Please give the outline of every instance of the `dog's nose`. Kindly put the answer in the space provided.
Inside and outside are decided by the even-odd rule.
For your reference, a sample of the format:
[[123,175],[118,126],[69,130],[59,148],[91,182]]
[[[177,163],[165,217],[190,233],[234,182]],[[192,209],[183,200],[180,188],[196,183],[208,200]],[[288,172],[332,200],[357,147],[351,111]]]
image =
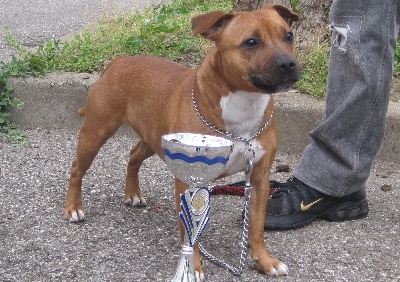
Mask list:
[[285,73],[288,74],[292,72],[296,69],[297,63],[294,59],[286,56],[281,56],[276,59],[276,64],[278,69],[281,73]]

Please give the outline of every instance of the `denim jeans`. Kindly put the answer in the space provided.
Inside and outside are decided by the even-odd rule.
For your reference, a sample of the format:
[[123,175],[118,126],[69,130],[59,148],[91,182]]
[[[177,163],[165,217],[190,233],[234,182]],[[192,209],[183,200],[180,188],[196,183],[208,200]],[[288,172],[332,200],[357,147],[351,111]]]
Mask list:
[[299,163],[292,174],[304,183],[317,190],[328,195],[339,197],[345,196],[364,188],[371,169],[372,163],[380,148],[383,140],[393,70],[394,52],[396,44],[400,14],[400,0],[334,0],[330,12],[330,19],[332,31],[332,37],[325,111],[322,123],[310,133],[311,143],[305,148]]

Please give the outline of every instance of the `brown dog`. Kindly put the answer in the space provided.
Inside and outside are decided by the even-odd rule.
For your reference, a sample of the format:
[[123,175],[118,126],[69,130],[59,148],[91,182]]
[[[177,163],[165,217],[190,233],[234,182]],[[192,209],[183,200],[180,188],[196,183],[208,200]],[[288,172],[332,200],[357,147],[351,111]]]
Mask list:
[[[186,132],[218,135],[198,117],[190,97],[193,91],[198,108],[203,117],[217,127],[247,139],[251,138],[269,118],[271,123],[252,142],[252,148],[255,152],[254,167],[251,174],[252,194],[249,211],[249,244],[254,260],[262,271],[269,275],[287,275],[287,267],[267,253],[264,243],[264,221],[269,189],[269,173],[277,146],[277,132],[275,119],[273,115],[273,102],[270,94],[287,90],[299,79],[299,68],[294,54],[293,35],[289,27],[293,21],[298,21],[299,17],[284,6],[269,4],[263,9],[251,12],[231,14],[220,12],[212,12],[192,18],[192,30],[194,35],[200,35],[215,42],[215,46],[209,51],[200,67],[196,71],[166,59],[150,56],[121,57],[114,60],[107,66],[99,80],[93,85],[84,108],[80,109],[80,113],[85,119],[80,131],[76,158],[73,162],[66,200],[64,217],[73,222],[82,221],[84,217],[81,199],[81,191],[82,179],[102,145],[112,136],[123,123],[128,123],[141,139],[131,150],[127,171],[125,197],[125,202],[133,206],[144,205],[145,201],[139,186],[138,171],[143,161],[154,154],[164,159],[161,143],[161,135],[169,133]],[[230,175],[246,169],[246,164],[243,157],[247,147],[243,142],[235,141],[234,148],[223,176]],[[176,178],[176,207],[179,211],[179,196],[188,187]],[[204,280],[198,248],[195,247],[195,266],[198,277]],[[184,232],[182,224],[178,218],[182,239]]]

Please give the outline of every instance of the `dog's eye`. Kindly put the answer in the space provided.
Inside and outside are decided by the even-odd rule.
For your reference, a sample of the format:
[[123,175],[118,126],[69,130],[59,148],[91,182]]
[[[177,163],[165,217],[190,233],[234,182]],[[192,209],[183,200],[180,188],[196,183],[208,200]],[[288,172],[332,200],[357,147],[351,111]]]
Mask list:
[[294,41],[294,36],[292,32],[287,32],[286,37],[287,42],[291,42],[290,43]]
[[258,44],[258,43],[256,39],[252,38],[247,40],[242,44],[245,46],[245,47],[251,49],[259,45]]

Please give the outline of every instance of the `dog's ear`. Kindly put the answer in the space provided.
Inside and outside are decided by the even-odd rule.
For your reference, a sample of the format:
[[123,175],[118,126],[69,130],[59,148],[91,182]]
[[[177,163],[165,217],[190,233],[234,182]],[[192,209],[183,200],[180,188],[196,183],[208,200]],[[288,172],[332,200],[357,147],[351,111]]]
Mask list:
[[294,22],[298,22],[300,19],[299,15],[295,13],[286,7],[282,5],[270,3],[268,3],[262,8],[265,9],[274,9],[289,25],[290,27],[293,23]]
[[216,38],[218,33],[222,28],[226,26],[228,22],[233,18],[233,14],[229,14],[221,11],[211,12],[193,17],[191,21],[192,25],[192,34],[195,36],[200,35],[206,38],[214,41]]

